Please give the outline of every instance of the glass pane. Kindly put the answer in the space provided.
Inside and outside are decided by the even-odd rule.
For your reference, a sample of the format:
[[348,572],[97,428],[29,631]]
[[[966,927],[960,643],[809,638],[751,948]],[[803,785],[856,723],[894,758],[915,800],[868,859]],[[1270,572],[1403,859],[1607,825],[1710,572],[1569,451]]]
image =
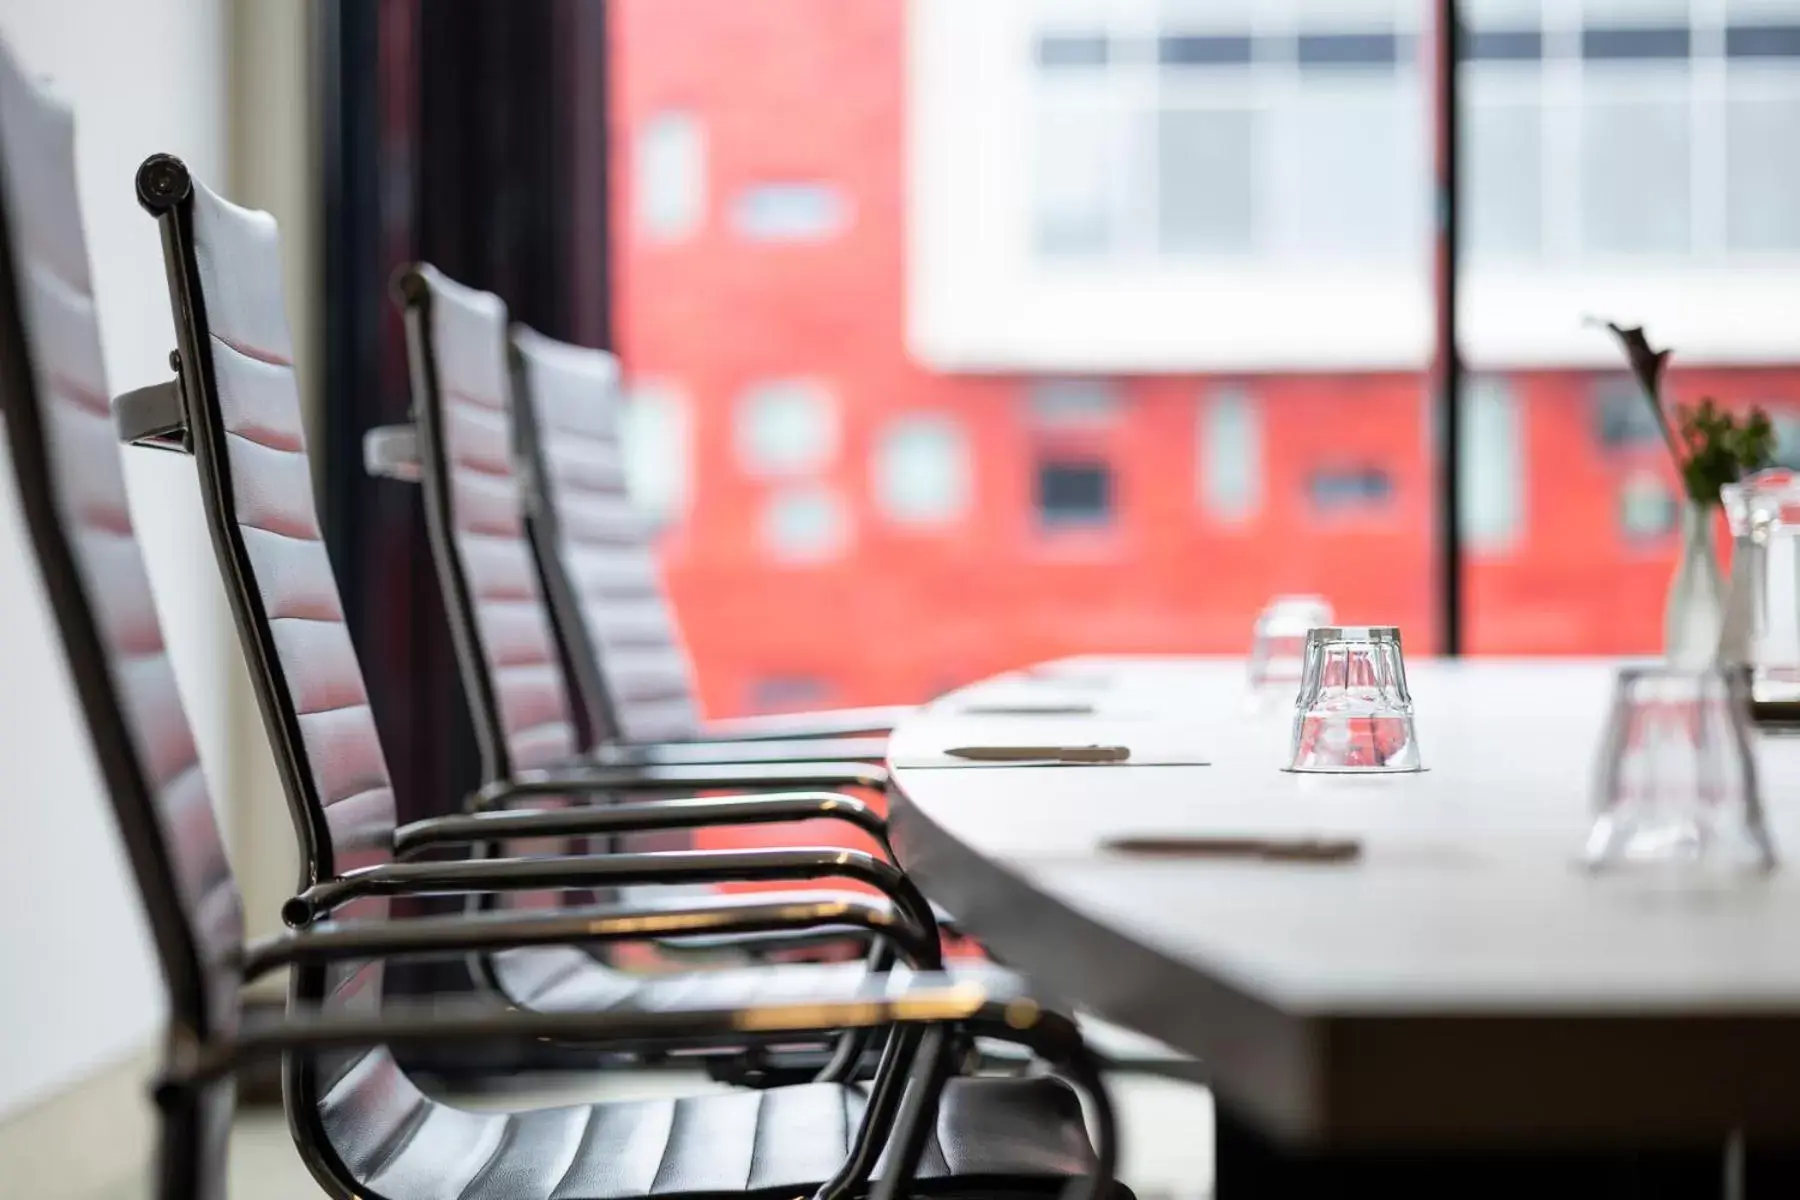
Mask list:
[[1278,225],[1270,231],[1282,254],[1307,261],[1375,258],[1423,267],[1427,242],[1425,128],[1420,118],[1417,87],[1391,79],[1380,81],[1343,80],[1304,84],[1276,115],[1280,177],[1273,207]]
[[763,509],[761,534],[766,553],[775,562],[789,564],[820,563],[845,553],[850,535],[850,518],[842,498],[826,485],[799,485],[780,489],[770,496]]
[[1684,253],[1691,243],[1690,117],[1685,84],[1669,80],[1676,95],[1637,99],[1590,98],[1582,108],[1581,132],[1582,248],[1592,254]]
[[[1738,98],[1729,102],[1726,109],[1727,199],[1727,243],[1731,250],[1741,252],[1800,250],[1800,152],[1796,152],[1795,139],[1800,128],[1800,94],[1784,97]],[[1800,59],[1793,68],[1795,81],[1800,83]]]
[[1199,424],[1200,460],[1200,492],[1204,510],[1217,521],[1238,525],[1254,517],[1260,506],[1263,487],[1263,450],[1260,411],[1253,397],[1245,389],[1225,387],[1201,403]]
[[1161,112],[1158,134],[1160,248],[1169,253],[1245,253],[1253,247],[1255,118],[1248,110],[1174,110]]
[[814,182],[786,182],[753,185],[739,192],[733,203],[733,222],[738,232],[747,239],[757,241],[821,241],[839,233],[849,221],[848,204],[840,190],[830,184]]
[[1112,472],[1105,462],[1067,459],[1046,459],[1038,463],[1036,503],[1040,523],[1047,528],[1102,526],[1110,522],[1112,517]]
[[969,505],[971,487],[969,452],[960,424],[948,415],[920,414],[902,417],[890,423],[878,438],[874,471],[875,491],[885,514],[894,522],[905,525],[945,525],[961,517]]
[[1523,527],[1524,475],[1521,413],[1509,382],[1493,376],[1468,379],[1464,396],[1463,457],[1460,504],[1466,546],[1471,554],[1492,556],[1504,553],[1515,547]]
[[1034,150],[1033,210],[1034,240],[1039,253],[1051,258],[1102,255],[1113,245],[1112,184],[1115,163],[1121,158],[1115,140],[1115,123],[1109,110],[1099,103],[1084,106],[1046,103],[1037,117]]
[[761,476],[792,475],[818,471],[828,466],[836,453],[838,422],[833,398],[821,385],[805,380],[773,380],[751,386],[738,405],[736,430],[739,458],[746,470]]
[[1483,94],[1480,79],[1471,85],[1464,113],[1463,192],[1467,251],[1472,257],[1502,260],[1534,258],[1542,249],[1542,107],[1536,100],[1496,99]]
[[688,407],[682,397],[669,385],[646,382],[634,386],[622,410],[621,436],[627,485],[633,500],[646,517],[659,526],[679,520],[687,508],[690,485],[691,434]]
[[699,121],[693,114],[680,111],[662,111],[651,115],[642,126],[638,141],[637,171],[639,224],[655,240],[672,241],[691,235],[700,224],[705,208],[705,142]]

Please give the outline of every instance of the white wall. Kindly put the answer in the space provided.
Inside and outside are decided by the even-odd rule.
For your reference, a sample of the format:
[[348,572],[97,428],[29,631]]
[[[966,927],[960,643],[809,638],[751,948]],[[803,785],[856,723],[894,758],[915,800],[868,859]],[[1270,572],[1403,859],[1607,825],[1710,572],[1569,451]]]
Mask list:
[[[100,792],[9,483],[0,490],[0,780],[0,1063],[0,1118],[144,1044],[161,1022],[161,989],[109,810]],[[225,0],[0,0],[0,31],[28,70],[50,77],[76,108],[81,193],[111,384],[116,392],[165,378],[173,337],[156,228],[134,201],[135,166],[152,151],[174,151],[206,178],[226,178]],[[233,778],[225,679],[230,632],[188,460],[140,451],[127,455],[131,494],[178,673],[211,779]]]

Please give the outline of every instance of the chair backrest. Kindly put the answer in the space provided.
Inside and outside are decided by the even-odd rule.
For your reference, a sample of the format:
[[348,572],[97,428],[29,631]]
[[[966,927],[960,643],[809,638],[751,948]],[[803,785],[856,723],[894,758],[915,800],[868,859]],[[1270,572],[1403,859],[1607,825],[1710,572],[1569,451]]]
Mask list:
[[139,200],[160,220],[177,330],[181,401],[206,507],[209,528],[302,848],[309,883],[391,858],[396,812],[389,772],[317,514],[289,327],[284,309],[279,231],[271,215],[230,204],[195,179],[180,160],[162,154],[145,161],[138,174]]
[[521,456],[530,464],[526,521],[552,603],[557,630],[567,645],[584,706],[607,735],[630,741],[676,740],[696,733],[700,724],[691,665],[664,583],[649,527],[627,491],[621,430],[621,401],[618,362],[611,354],[562,343],[519,325],[514,329],[516,422]]
[[499,297],[458,284],[423,263],[404,269],[397,282],[406,328],[428,532],[488,781],[507,779],[520,770],[573,760],[581,750],[577,717],[565,686],[555,638],[523,523],[521,482],[515,467],[507,345],[507,311]]
[[[9,464],[104,781],[121,827],[169,993],[173,1046],[202,1044],[234,1033],[240,1016],[238,957],[243,941],[242,909],[192,735],[167,655],[140,547],[133,531],[102,356],[77,192],[72,113],[23,75],[8,49],[0,43],[0,394]],[[233,1096],[227,1083],[168,1111],[160,1194],[220,1195]],[[56,797],[14,797],[18,803],[55,803]]]
[[[157,155],[145,161],[137,175],[138,198],[161,228],[177,335],[180,402],[189,447],[194,454],[214,546],[303,850],[303,872],[309,881],[392,859],[395,810],[388,771],[316,512],[282,286],[279,233],[272,216],[230,204],[205,187],[176,157]],[[372,1138],[380,1139],[431,1108],[386,1050],[287,1058],[285,1067],[290,1119],[308,1166],[341,1195]],[[367,1012],[380,1007],[384,971],[379,962],[293,969],[291,990],[301,1005]],[[388,915],[388,901],[370,896],[335,910],[334,918],[375,920]]]

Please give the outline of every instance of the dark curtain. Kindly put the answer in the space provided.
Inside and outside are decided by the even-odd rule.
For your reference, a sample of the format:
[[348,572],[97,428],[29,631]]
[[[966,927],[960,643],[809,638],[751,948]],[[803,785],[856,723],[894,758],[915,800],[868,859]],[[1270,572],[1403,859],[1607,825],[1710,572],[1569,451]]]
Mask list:
[[[408,420],[409,399],[402,327],[388,287],[400,264],[428,260],[458,281],[499,293],[517,318],[557,337],[608,345],[604,0],[336,0],[318,5],[317,45],[324,223],[323,306],[325,384],[318,466],[324,526],[392,773],[401,821],[456,811],[478,780],[479,763],[426,540],[417,488],[364,475],[360,442],[368,428]],[[465,965],[441,962],[390,972],[392,991],[436,991],[471,986]]]

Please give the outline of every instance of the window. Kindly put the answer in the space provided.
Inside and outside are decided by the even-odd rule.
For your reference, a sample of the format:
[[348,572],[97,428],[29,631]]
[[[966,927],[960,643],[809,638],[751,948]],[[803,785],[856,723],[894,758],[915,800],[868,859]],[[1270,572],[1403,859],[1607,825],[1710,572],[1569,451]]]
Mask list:
[[[1046,258],[1259,255],[1294,258],[1416,257],[1426,238],[1421,180],[1426,162],[1415,36],[1419,6],[1406,0],[1364,0],[1335,4],[1288,0],[1232,3],[1178,2],[1152,6],[1153,20],[1127,6],[1087,5],[1095,20],[1112,20],[1105,33],[1040,32],[1036,44],[1037,171],[1033,198],[1038,252]],[[1318,195],[1332,195],[1332,205],[1311,203]]]
[[1611,450],[1660,445],[1663,437],[1660,427],[1647,399],[1634,380],[1627,375],[1602,377],[1593,384],[1592,391],[1596,439],[1601,447]]
[[754,185],[741,190],[733,204],[733,223],[738,232],[748,240],[772,242],[813,242],[826,240],[840,233],[849,224],[849,203],[837,187],[819,182],[780,182]]
[[838,452],[838,412],[832,395],[820,384],[804,379],[764,381],[749,388],[738,402],[735,423],[738,459],[748,473],[762,478],[811,474],[829,467]]
[[1159,113],[1158,138],[1159,179],[1158,236],[1161,251],[1172,254],[1242,254],[1254,246],[1254,112],[1241,108],[1196,109],[1168,108]]
[[693,114],[676,110],[664,110],[651,115],[639,131],[636,161],[638,224],[651,240],[671,242],[688,238],[699,228],[704,216],[706,187],[705,142],[700,122]]
[[1041,526],[1053,529],[1105,526],[1111,522],[1113,505],[1113,480],[1110,466],[1102,461],[1046,458],[1038,463],[1036,481],[1036,506]]
[[751,713],[775,713],[811,710],[828,706],[831,702],[834,690],[828,681],[811,675],[785,673],[756,678],[750,686],[746,707]]
[[1205,511],[1216,520],[1228,524],[1241,524],[1255,516],[1261,505],[1263,449],[1260,415],[1255,399],[1243,388],[1227,386],[1219,388],[1201,403],[1199,426],[1200,496]]
[[1074,105],[1045,105],[1038,114],[1034,150],[1035,173],[1033,231],[1037,253],[1047,258],[1076,258],[1104,254],[1113,244],[1111,179],[1115,176],[1113,123],[1107,111]]
[[1086,380],[1046,380],[1032,383],[1029,394],[1031,421],[1037,429],[1095,429],[1107,427],[1115,419],[1118,403],[1115,389],[1107,382]]
[[1619,494],[1619,525],[1622,536],[1629,543],[1656,541],[1667,537],[1675,530],[1678,518],[1678,508],[1675,496],[1659,475],[1646,471],[1636,471],[1629,475],[1621,486]]
[[[1742,252],[1800,252],[1800,152],[1771,152],[1773,147],[1790,146],[1800,125],[1800,87],[1790,86],[1786,94],[1770,94],[1767,88],[1746,82],[1730,84],[1736,94],[1727,101],[1725,123],[1727,184],[1726,241],[1730,250]],[[1800,78],[1799,63],[1787,69]]]
[[684,397],[671,384],[648,381],[633,385],[622,408],[620,430],[624,468],[628,489],[638,509],[654,527],[662,527],[679,521],[685,514],[690,500],[691,413]]
[[1774,455],[1775,465],[1800,472],[1800,411],[1792,408],[1781,408],[1772,403],[1763,405],[1770,414],[1776,440]]
[[922,413],[899,417],[888,424],[877,439],[873,474],[876,499],[887,517],[900,525],[931,526],[949,524],[964,515],[970,502],[971,482],[970,453],[961,427],[954,418],[940,414]]
[[780,488],[766,500],[762,518],[761,537],[770,558],[779,563],[800,565],[824,562],[841,556],[846,550],[851,534],[850,518],[845,504],[835,491],[823,484],[806,484]]
[[1511,388],[1504,379],[1491,376],[1470,377],[1462,398],[1465,412],[1463,427],[1463,469],[1458,481],[1464,538],[1471,553],[1492,555],[1512,550],[1519,541],[1524,521],[1524,471],[1520,408]]
[[1582,207],[1581,244],[1587,252],[1598,254],[1658,253],[1682,254],[1692,246],[1691,173],[1689,146],[1691,119],[1685,79],[1665,80],[1657,95],[1588,101],[1583,108],[1580,122]]
[[1384,469],[1373,466],[1319,468],[1310,473],[1307,480],[1307,491],[1312,507],[1322,515],[1335,515],[1374,510],[1386,507],[1392,498],[1394,488],[1391,478]]

